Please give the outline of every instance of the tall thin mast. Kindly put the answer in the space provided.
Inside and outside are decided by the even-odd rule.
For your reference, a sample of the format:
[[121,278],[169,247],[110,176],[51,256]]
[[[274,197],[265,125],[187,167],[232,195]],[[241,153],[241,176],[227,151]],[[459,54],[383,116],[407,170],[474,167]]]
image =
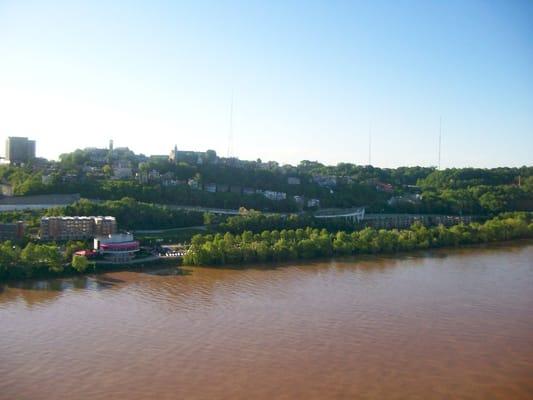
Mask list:
[[227,157],[229,158],[231,157],[233,141],[233,90],[231,94],[230,111],[229,131],[228,136],[228,142]]
[[370,123],[369,130],[369,140],[368,157],[368,164],[370,167],[371,163],[371,156],[372,138],[372,128]]
[[442,117],[440,117],[439,120],[439,130],[438,149],[438,168],[440,171],[441,167],[441,146],[442,128]]

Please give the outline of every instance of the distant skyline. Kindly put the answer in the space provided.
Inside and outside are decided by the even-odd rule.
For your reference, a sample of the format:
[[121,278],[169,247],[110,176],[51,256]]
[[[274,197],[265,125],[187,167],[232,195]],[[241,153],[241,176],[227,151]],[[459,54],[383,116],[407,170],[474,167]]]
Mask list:
[[143,154],[168,154],[175,144],[182,150],[216,150],[220,156],[226,156],[229,147],[236,158],[295,164],[305,159],[331,164],[345,162],[367,165],[370,125],[372,133],[372,166],[386,167],[438,165],[439,120],[442,116],[441,168],[533,165],[533,2],[529,1],[299,1],[206,1],[184,2],[162,1],[138,2],[18,1],[0,0],[0,141],[10,136],[26,136],[37,141],[37,156],[57,159],[59,154],[87,147],[107,147],[112,138],[116,147],[126,147]]

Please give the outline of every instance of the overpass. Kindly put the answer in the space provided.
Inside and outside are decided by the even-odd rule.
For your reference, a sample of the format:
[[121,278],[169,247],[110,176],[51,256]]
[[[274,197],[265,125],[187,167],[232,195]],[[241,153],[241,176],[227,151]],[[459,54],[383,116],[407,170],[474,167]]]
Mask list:
[[365,208],[359,207],[360,208],[340,209],[323,209],[318,211],[314,213],[314,217],[318,219],[336,219],[341,218],[356,223],[360,222],[364,219],[365,215]]
[[160,205],[171,209],[175,209],[179,210],[199,212],[216,214],[217,215],[240,215],[239,210],[229,209],[225,209],[205,207],[190,206],[180,205],[160,204]]

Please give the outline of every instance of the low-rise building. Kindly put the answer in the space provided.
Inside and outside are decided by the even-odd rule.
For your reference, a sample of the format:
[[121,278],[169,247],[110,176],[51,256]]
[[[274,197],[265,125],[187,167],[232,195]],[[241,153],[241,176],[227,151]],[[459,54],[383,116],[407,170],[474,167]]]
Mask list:
[[42,240],[83,240],[90,239],[100,235],[107,235],[115,233],[117,228],[115,217],[108,216],[104,217],[100,216],[59,216],[55,217],[45,217],[41,218],[41,231],[40,236]]
[[212,164],[216,164],[218,160],[218,156],[217,156],[215,151],[211,150],[207,150],[206,152],[188,151],[178,150],[177,146],[174,146],[169,155],[168,158],[169,161],[175,163],[185,162],[191,165],[196,164],[200,165],[205,163]]
[[324,187],[331,188],[336,186],[337,184],[337,178],[336,176],[324,175],[314,175],[313,177],[313,181],[318,185],[322,187]]
[[157,181],[161,179],[161,174],[156,170],[150,170],[148,173],[148,180],[151,181]]
[[377,182],[375,188],[376,186],[376,190],[388,193],[392,193],[394,190],[393,186],[389,183]]
[[320,207],[320,200],[318,199],[312,198],[307,200],[307,207],[309,208],[313,208]]
[[294,194],[293,199],[297,206],[301,209],[304,205],[305,200],[303,196],[299,195],[295,195]]
[[286,198],[286,194],[285,192],[281,192],[266,190],[257,190],[257,194],[258,193],[262,194],[265,197],[269,199],[274,201],[278,201],[285,200]]
[[186,184],[186,182],[182,180],[174,179],[165,179],[162,181],[162,185],[165,186],[177,186]]
[[131,261],[135,256],[135,255],[140,249],[139,242],[135,240],[132,234],[128,233],[124,233],[101,236],[94,238],[94,250],[100,254],[107,261],[116,263],[127,262]]
[[420,194],[406,194],[408,195],[398,196],[394,196],[390,198],[387,202],[389,206],[394,206],[408,204],[416,205],[421,203],[422,197]]
[[101,165],[103,165],[107,162],[109,158],[110,153],[109,155],[110,150],[109,149],[101,148],[85,148],[84,152],[88,155],[89,159],[92,164]]
[[300,178],[296,177],[288,177],[287,181],[289,185],[300,185],[301,183],[301,182]]
[[128,179],[132,177],[133,175],[132,168],[128,167],[114,167],[113,170],[113,177],[116,179]]
[[43,175],[42,174],[41,181],[43,185],[48,185],[53,183],[53,175]]
[[61,179],[63,183],[74,183],[79,181],[79,177],[77,174],[73,173],[68,173],[63,175],[62,175]]
[[217,190],[217,184],[215,183],[207,183],[203,185],[204,191],[212,193],[215,193]]
[[197,180],[199,179],[191,178],[189,180],[188,178],[187,184],[193,189],[200,189],[201,187],[200,182]]

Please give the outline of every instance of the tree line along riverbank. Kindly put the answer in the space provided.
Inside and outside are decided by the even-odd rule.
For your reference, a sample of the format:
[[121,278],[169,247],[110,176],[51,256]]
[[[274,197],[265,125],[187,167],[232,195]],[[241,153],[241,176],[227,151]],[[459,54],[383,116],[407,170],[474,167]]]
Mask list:
[[[448,227],[441,226],[427,227],[417,222],[409,229],[393,230],[366,228],[352,232],[342,231],[333,231],[311,227],[294,229],[268,230],[256,233],[246,230],[236,234],[229,232],[224,233],[198,234],[192,237],[189,248],[183,259],[183,264],[219,266],[284,261],[359,254],[393,253],[397,252],[440,247],[445,247],[528,238],[533,238],[533,213],[518,212],[502,214],[482,223],[461,224]],[[53,243],[42,244],[30,242],[23,246],[7,241],[0,243],[0,280],[15,280],[77,274],[104,269],[95,265],[82,256],[72,256],[76,251],[87,246],[85,242],[71,242],[64,245]]]
[[65,245],[60,245],[56,243],[39,243],[29,242],[23,247],[10,241],[0,242],[0,281],[6,281],[32,279],[49,278],[64,276],[78,275],[90,272],[102,272],[114,269],[137,269],[146,266],[175,263],[175,259],[155,258],[147,254],[126,265],[102,261],[94,261],[82,256],[73,254],[78,250],[87,248],[87,244],[81,241],[69,242]]
[[190,248],[183,261],[185,265],[203,265],[218,266],[255,263],[260,262],[273,262],[359,254],[391,253],[423,249],[502,241],[514,239],[533,238],[533,213],[506,213],[481,223],[460,224],[449,227],[427,227],[415,222],[409,229],[393,230],[367,228],[349,233],[344,231],[331,232],[325,229],[312,228],[264,231],[260,233],[245,231],[239,234],[227,233],[196,235],[192,238]]

